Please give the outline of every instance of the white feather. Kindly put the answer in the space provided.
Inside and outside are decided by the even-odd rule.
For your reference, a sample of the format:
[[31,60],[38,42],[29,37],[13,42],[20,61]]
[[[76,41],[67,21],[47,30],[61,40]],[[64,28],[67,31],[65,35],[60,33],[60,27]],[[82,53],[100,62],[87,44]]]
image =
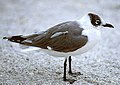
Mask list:
[[49,46],[46,47],[50,50],[51,50],[53,49]]
[[64,31],[66,32],[58,32],[52,35],[51,38],[53,38],[61,35],[64,34],[68,33],[68,31]]
[[24,40],[22,43],[26,42],[31,43],[33,42],[30,40]]
[[28,47],[30,48],[22,49],[21,52],[27,52],[31,51],[40,50],[42,48],[34,47]]

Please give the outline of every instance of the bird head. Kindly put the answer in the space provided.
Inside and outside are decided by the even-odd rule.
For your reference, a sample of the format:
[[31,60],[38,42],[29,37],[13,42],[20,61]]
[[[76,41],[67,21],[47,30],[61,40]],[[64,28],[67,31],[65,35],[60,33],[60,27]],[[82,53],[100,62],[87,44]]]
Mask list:
[[101,28],[105,27],[110,28],[114,28],[114,26],[112,24],[104,22],[102,18],[96,14],[92,13],[88,13],[88,14],[82,17],[80,21],[84,24],[81,24],[85,26],[85,28],[89,29],[87,28]]

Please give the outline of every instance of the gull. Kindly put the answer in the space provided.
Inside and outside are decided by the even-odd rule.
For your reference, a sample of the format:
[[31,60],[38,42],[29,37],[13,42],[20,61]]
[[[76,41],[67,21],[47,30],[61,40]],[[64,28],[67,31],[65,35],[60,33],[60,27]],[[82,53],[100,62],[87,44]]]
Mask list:
[[23,35],[19,35],[7,37],[3,37],[3,39],[6,39],[12,42],[18,43],[23,45],[36,47],[48,54],[57,57],[65,57],[64,66],[64,71],[63,80],[65,81],[67,80],[66,76],[66,72],[67,60],[68,58],[69,64],[69,70],[68,72],[69,74],[73,74],[71,66],[71,56],[80,55],[90,50],[91,49],[100,41],[101,35],[100,29],[103,28],[113,28],[115,27],[111,24],[104,22],[102,18],[100,18],[100,16],[94,13],[90,13],[92,12],[85,14],[81,19],[73,21],[69,21],[61,23],[49,28],[49,29],[45,31],[40,33],[36,33],[25,36]]

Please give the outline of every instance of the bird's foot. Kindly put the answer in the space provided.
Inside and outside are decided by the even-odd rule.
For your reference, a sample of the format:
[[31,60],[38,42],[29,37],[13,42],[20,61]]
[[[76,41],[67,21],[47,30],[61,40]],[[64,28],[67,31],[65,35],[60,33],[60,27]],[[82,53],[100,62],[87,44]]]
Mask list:
[[70,82],[68,83],[72,84],[76,81],[78,80],[72,79],[64,79],[64,76],[63,79],[65,82]]
[[66,77],[63,77],[63,81],[67,81]]
[[70,75],[74,77],[76,77],[80,75],[84,75],[80,72],[76,72],[74,73],[72,72],[68,72],[69,74]]

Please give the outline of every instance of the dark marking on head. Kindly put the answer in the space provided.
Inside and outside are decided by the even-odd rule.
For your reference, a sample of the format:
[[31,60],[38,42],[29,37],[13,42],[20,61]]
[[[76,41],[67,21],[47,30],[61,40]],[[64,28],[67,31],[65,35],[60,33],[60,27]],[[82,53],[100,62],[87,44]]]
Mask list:
[[101,23],[101,19],[98,15],[91,13],[87,14],[89,15],[91,22],[92,25],[98,27],[96,26],[100,26],[102,22]]

